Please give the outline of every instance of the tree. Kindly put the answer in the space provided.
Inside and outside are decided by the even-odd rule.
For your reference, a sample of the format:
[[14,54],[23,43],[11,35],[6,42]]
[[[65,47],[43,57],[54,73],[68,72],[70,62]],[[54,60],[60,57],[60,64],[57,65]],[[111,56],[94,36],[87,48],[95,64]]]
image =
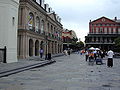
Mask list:
[[115,44],[116,46],[120,46],[120,37],[119,37],[115,39]]
[[120,37],[119,37],[114,40],[115,42],[115,46],[114,51],[116,52],[120,52]]
[[80,42],[77,42],[76,45],[78,49],[83,49],[84,48],[84,44],[81,40]]

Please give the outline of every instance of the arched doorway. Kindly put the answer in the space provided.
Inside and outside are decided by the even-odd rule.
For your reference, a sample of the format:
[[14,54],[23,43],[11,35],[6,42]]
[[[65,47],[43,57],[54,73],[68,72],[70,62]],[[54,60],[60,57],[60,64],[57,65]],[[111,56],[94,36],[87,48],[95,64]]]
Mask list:
[[39,42],[40,41],[36,40],[35,45],[35,56],[39,56]]
[[29,41],[29,56],[33,56],[33,40],[31,38]]

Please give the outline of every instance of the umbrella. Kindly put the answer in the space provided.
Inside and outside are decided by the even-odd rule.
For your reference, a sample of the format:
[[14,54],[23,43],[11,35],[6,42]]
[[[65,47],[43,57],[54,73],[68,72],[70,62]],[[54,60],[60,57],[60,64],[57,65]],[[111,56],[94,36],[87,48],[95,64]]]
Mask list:
[[90,47],[89,50],[95,50],[95,48],[94,47]]
[[95,48],[95,50],[101,50],[99,48]]

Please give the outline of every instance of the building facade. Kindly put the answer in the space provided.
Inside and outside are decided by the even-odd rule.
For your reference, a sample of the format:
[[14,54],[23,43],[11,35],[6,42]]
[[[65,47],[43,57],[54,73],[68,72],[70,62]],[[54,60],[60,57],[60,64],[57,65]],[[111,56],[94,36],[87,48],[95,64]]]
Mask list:
[[68,49],[69,48],[74,50],[75,49],[75,45],[78,39],[77,38],[76,33],[72,30],[64,29],[62,33],[63,43],[63,50]]
[[114,48],[115,43],[114,40],[116,38],[120,35],[120,21],[116,16],[113,20],[105,17],[100,17],[102,18],[99,18],[93,21],[90,20],[89,25],[89,33],[85,38],[86,47],[90,47],[92,46],[98,48],[104,49],[105,50],[109,50],[110,48]]
[[[3,48],[6,47],[7,51],[6,49],[6,55],[3,56],[4,58],[5,56],[6,60],[5,62],[9,63],[13,62],[17,62],[17,28],[18,24],[17,26],[18,20],[18,14],[19,0],[0,0],[0,49]],[[0,62],[3,60],[1,60],[2,58],[2,54],[1,49],[0,52]]]
[[32,56],[39,56],[39,50],[42,48],[44,50],[44,54],[48,54],[49,53],[54,54],[61,53],[62,51],[62,43],[63,45],[62,36],[62,32],[63,28],[61,22],[61,18],[58,18],[60,17],[51,10],[53,9],[49,7],[49,5],[44,3],[44,0],[20,0],[19,12],[18,33],[18,58],[26,58]]

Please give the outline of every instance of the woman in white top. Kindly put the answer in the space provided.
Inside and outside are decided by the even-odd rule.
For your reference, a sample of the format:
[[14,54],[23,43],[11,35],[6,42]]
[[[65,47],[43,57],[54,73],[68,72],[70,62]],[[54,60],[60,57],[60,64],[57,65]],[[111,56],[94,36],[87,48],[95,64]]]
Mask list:
[[109,67],[113,67],[113,56],[114,54],[112,50],[109,50],[107,54],[108,56],[107,66]]

